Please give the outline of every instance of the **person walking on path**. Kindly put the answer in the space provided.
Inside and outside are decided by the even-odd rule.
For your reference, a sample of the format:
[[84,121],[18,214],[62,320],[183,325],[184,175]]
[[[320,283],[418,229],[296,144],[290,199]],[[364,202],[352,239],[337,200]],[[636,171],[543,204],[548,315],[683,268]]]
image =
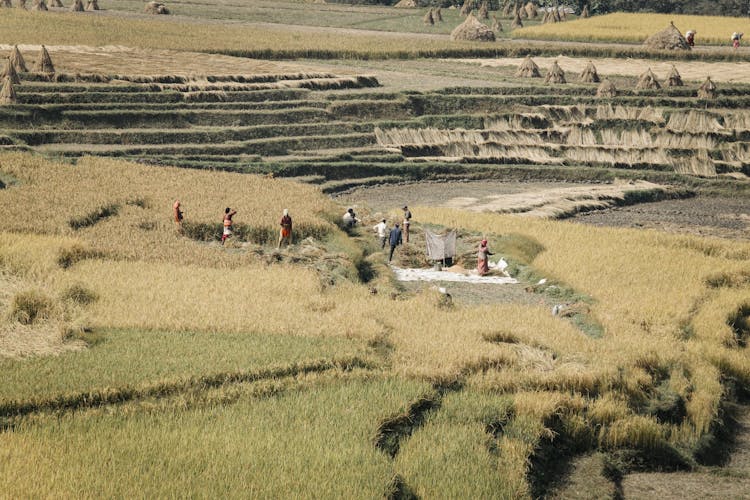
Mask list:
[[183,213],[181,210],[181,204],[179,200],[176,200],[173,205],[173,216],[175,224],[176,224],[177,232],[181,234],[182,230]]
[[384,249],[385,245],[388,235],[387,228],[386,219],[382,219],[379,223],[374,226],[373,229],[377,234],[381,245],[381,249]]
[[232,236],[232,227],[233,223],[232,218],[237,212],[236,210],[232,210],[229,206],[225,210],[223,221],[223,234],[221,240],[222,246],[228,238]]
[[494,254],[488,250],[488,243],[486,239],[482,239],[477,256],[477,270],[479,275],[482,276],[486,275],[489,271],[489,256]]
[[280,222],[280,226],[281,226],[279,239],[277,249],[281,249],[280,248],[283,242],[287,245],[292,245],[292,219],[289,215],[288,209],[283,209],[283,215]]
[[409,242],[409,237],[410,219],[412,218],[412,214],[406,205],[403,207],[404,217],[403,222],[403,226],[404,242],[407,243]]
[[395,249],[397,246],[402,244],[402,233],[397,222],[394,227],[390,232],[389,237],[390,251],[389,258],[389,262],[391,262]]

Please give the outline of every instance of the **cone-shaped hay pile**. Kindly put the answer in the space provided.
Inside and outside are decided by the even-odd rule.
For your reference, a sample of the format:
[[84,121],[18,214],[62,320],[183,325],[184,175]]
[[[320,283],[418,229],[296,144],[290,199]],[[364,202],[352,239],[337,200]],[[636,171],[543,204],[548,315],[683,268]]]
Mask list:
[[517,7],[516,11],[519,17],[523,20],[523,19],[527,19],[527,13],[523,4],[522,4]]
[[27,0],[18,0],[18,2],[17,7],[22,9],[26,9],[26,4]]
[[511,17],[514,7],[513,3],[509,0],[505,3],[505,5],[502,11],[502,15],[505,17]]
[[433,20],[436,22],[443,22],[443,19],[440,6],[433,11]]
[[36,11],[48,11],[48,8],[46,4],[45,0],[35,0],[34,5],[33,5],[31,10]]
[[23,57],[20,52],[16,44],[12,49],[9,57],[9,61],[13,64],[17,72],[27,72],[28,70]]
[[663,30],[654,34],[647,38],[643,45],[653,49],[668,50],[691,50],[690,46],[677,27],[670,21],[670,26]]
[[478,12],[478,16],[480,20],[484,20],[489,19],[489,12],[487,4],[487,2],[483,2]]
[[463,16],[467,16],[472,12],[473,8],[473,4],[474,0],[465,0],[460,10],[460,14]]
[[660,89],[661,87],[650,67],[647,71],[640,76],[636,86],[636,90],[651,89]]
[[100,10],[100,9],[98,5],[98,0],[89,0],[87,5],[86,8],[87,11],[96,11]]
[[565,74],[556,61],[554,61],[552,65],[548,71],[545,78],[545,83],[553,83],[562,84],[566,83]]
[[493,23],[492,28],[494,31],[501,32],[503,31],[503,27],[501,23],[495,15],[495,14],[492,15],[493,19]]
[[4,68],[2,72],[0,72],[0,80],[4,79],[8,79],[13,84],[20,84],[20,79],[12,62],[9,59],[6,63]]
[[615,85],[612,82],[605,78],[601,83],[597,89],[596,97],[601,98],[611,98],[615,97],[617,93]]
[[[153,1],[146,4],[144,8],[144,12],[151,14],[160,15],[166,15],[170,13],[166,6],[162,3]],[[416,7],[416,2],[413,6]]]
[[0,3],[0,8],[12,8],[12,4],[11,0],[1,0]]
[[83,5],[82,0],[75,0],[75,2],[71,5],[70,10],[76,12],[82,12],[85,10]]
[[716,88],[715,84],[711,81],[710,77],[707,77],[706,81],[699,87],[698,92],[698,98],[703,99],[712,99],[716,98]]
[[490,28],[480,22],[473,14],[469,14],[464,22],[455,28],[451,33],[451,40],[486,41],[495,41],[495,34]]
[[50,5],[51,7],[64,8],[64,6],[61,0],[51,0]]
[[584,83],[599,83],[600,79],[597,71],[595,67],[591,61],[589,61],[586,67],[580,76],[579,80]]
[[590,16],[588,5],[585,5],[582,10],[580,16],[582,18],[589,18]]
[[522,20],[521,20],[520,16],[517,11],[515,16],[511,24],[511,29],[522,28],[523,26]]
[[521,64],[515,74],[516,77],[531,78],[541,78],[541,75],[539,71],[539,67],[537,65],[530,56],[527,56]]
[[54,74],[55,70],[52,61],[48,52],[44,45],[42,45],[40,54],[40,58],[34,70],[39,73],[50,74]]
[[10,80],[6,78],[3,83],[2,88],[0,91],[0,105],[15,104],[17,101],[16,93]]
[[423,23],[426,25],[432,26],[434,25],[434,21],[432,13],[432,10],[429,10],[426,14],[423,19]]
[[665,82],[666,86],[672,87],[677,86],[683,86],[684,84],[679,73],[674,65],[673,65],[671,70],[667,78],[667,81]]
[[538,11],[535,4],[530,1],[526,4],[525,9],[528,19],[533,19],[537,17],[538,15]]

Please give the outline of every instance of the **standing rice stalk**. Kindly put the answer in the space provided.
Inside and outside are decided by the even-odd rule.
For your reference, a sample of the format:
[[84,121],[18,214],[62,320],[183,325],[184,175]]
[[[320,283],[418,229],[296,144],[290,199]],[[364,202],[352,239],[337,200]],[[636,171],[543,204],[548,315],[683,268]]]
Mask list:
[[435,23],[433,17],[431,8],[425,15],[423,19],[423,22],[425,25],[434,26]]

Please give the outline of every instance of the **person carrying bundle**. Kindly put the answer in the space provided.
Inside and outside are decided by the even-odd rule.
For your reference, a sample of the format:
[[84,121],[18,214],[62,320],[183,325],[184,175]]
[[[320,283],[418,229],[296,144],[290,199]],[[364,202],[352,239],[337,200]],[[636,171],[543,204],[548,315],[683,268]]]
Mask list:
[[695,37],[696,31],[694,30],[688,30],[686,33],[685,37],[687,42],[690,47],[694,47],[695,43]]
[[281,226],[279,239],[277,249],[281,249],[280,248],[283,242],[287,245],[292,245],[292,219],[289,215],[288,209],[283,209],[283,215],[280,222],[280,226]]
[[229,206],[225,210],[223,221],[223,232],[221,240],[222,246],[228,238],[232,236],[232,225],[233,223],[232,218],[237,212],[236,210],[232,210]]

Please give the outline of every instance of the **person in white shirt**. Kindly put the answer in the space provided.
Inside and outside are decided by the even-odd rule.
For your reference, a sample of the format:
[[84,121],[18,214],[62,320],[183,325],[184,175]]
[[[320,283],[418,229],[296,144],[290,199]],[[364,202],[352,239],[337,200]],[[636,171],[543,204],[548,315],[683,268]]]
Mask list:
[[381,249],[384,249],[386,241],[388,237],[388,233],[387,228],[386,219],[382,219],[379,223],[372,227],[375,232],[376,231],[381,244]]

